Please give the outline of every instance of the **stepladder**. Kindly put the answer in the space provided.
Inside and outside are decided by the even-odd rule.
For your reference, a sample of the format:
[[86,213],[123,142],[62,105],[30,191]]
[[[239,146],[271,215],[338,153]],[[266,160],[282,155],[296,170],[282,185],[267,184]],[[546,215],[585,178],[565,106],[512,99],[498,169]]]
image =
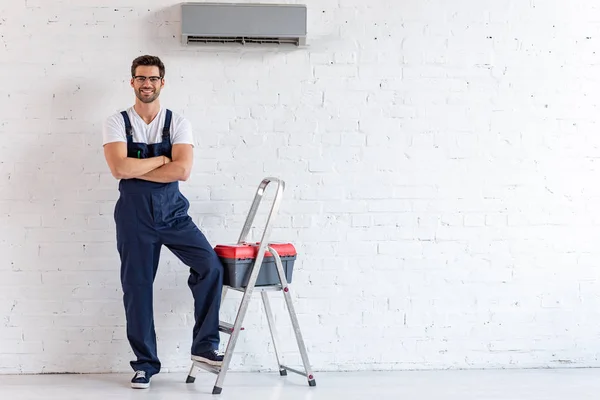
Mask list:
[[[238,240],[237,246],[244,246],[253,245],[255,252],[253,261],[241,279],[229,279],[222,289],[222,303],[229,290],[239,291],[243,293],[233,324],[223,321],[219,322],[219,331],[229,335],[222,363],[219,367],[196,361],[193,361],[185,383],[195,383],[197,372],[201,369],[217,375],[212,394],[218,394],[222,392],[226,376],[232,361],[238,339],[244,330],[243,323],[254,292],[260,292],[279,372],[280,376],[286,376],[288,371],[305,377],[310,387],[316,386],[315,376],[310,364],[306,347],[300,328],[290,291],[290,287],[280,252],[281,248],[273,243],[269,242],[274,220],[279,210],[286,182],[278,178],[268,177],[262,180],[258,187]],[[274,292],[282,292],[292,325],[303,367],[292,367],[284,364],[277,329],[268,294]],[[260,240],[251,244],[247,242],[248,236],[253,226],[256,215],[269,184],[276,184],[275,193]],[[266,254],[273,259],[276,270],[277,279],[256,285],[262,268],[266,268],[264,263]]]

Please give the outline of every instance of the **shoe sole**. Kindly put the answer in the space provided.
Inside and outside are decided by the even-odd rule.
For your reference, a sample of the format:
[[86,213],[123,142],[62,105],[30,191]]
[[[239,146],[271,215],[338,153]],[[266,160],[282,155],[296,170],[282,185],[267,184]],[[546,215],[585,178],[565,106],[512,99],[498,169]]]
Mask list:
[[216,361],[208,359],[203,357],[197,356],[192,356],[191,358],[193,361],[205,363],[214,366],[222,366],[222,361]]
[[137,389],[144,389],[149,388],[150,384],[148,383],[132,383],[131,386],[132,388]]

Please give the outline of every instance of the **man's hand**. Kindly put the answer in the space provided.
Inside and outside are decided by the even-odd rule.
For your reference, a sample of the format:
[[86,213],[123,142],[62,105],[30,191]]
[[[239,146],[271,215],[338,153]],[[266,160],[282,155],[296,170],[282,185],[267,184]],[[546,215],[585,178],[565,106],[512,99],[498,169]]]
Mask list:
[[140,179],[156,182],[163,183],[178,181],[186,181],[190,175],[193,162],[193,147],[189,144],[175,144],[172,148],[172,153],[173,161],[166,157],[168,165],[166,164],[143,175],[138,177]]

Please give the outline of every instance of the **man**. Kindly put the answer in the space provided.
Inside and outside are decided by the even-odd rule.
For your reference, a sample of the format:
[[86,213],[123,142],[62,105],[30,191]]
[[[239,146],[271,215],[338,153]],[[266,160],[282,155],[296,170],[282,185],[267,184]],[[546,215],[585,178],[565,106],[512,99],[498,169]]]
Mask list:
[[121,279],[127,327],[127,337],[137,359],[130,362],[135,374],[131,382],[133,388],[149,388],[151,376],[160,372],[161,363],[158,358],[153,313],[153,283],[156,275],[161,247],[165,246],[190,268],[188,283],[194,299],[195,324],[191,349],[191,359],[217,366],[222,364],[223,355],[216,352],[219,344],[219,313],[222,284],[222,265],[213,249],[188,214],[189,202],[179,190],[179,181],[188,180],[193,162],[193,137],[191,125],[184,117],[161,107],[158,97],[165,83],[165,67],[158,57],[146,55],[134,59],[131,68],[131,85],[136,96],[135,105],[122,112],[112,115],[105,121],[103,129],[103,144],[106,161],[113,175],[119,182],[120,195],[115,207],[116,239],[121,262]]

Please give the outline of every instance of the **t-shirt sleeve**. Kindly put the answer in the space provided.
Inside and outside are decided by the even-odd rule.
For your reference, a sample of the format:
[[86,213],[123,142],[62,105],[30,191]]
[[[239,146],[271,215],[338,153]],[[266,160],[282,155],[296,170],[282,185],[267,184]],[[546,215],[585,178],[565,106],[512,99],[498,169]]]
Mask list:
[[190,144],[194,147],[194,138],[191,124],[189,120],[182,116],[178,116],[178,118],[174,118],[173,121],[172,144]]
[[[116,116],[114,115],[106,119],[103,124],[103,145],[113,142],[127,142],[125,130],[125,126],[124,122],[120,114]],[[121,122],[118,117],[121,117]]]

